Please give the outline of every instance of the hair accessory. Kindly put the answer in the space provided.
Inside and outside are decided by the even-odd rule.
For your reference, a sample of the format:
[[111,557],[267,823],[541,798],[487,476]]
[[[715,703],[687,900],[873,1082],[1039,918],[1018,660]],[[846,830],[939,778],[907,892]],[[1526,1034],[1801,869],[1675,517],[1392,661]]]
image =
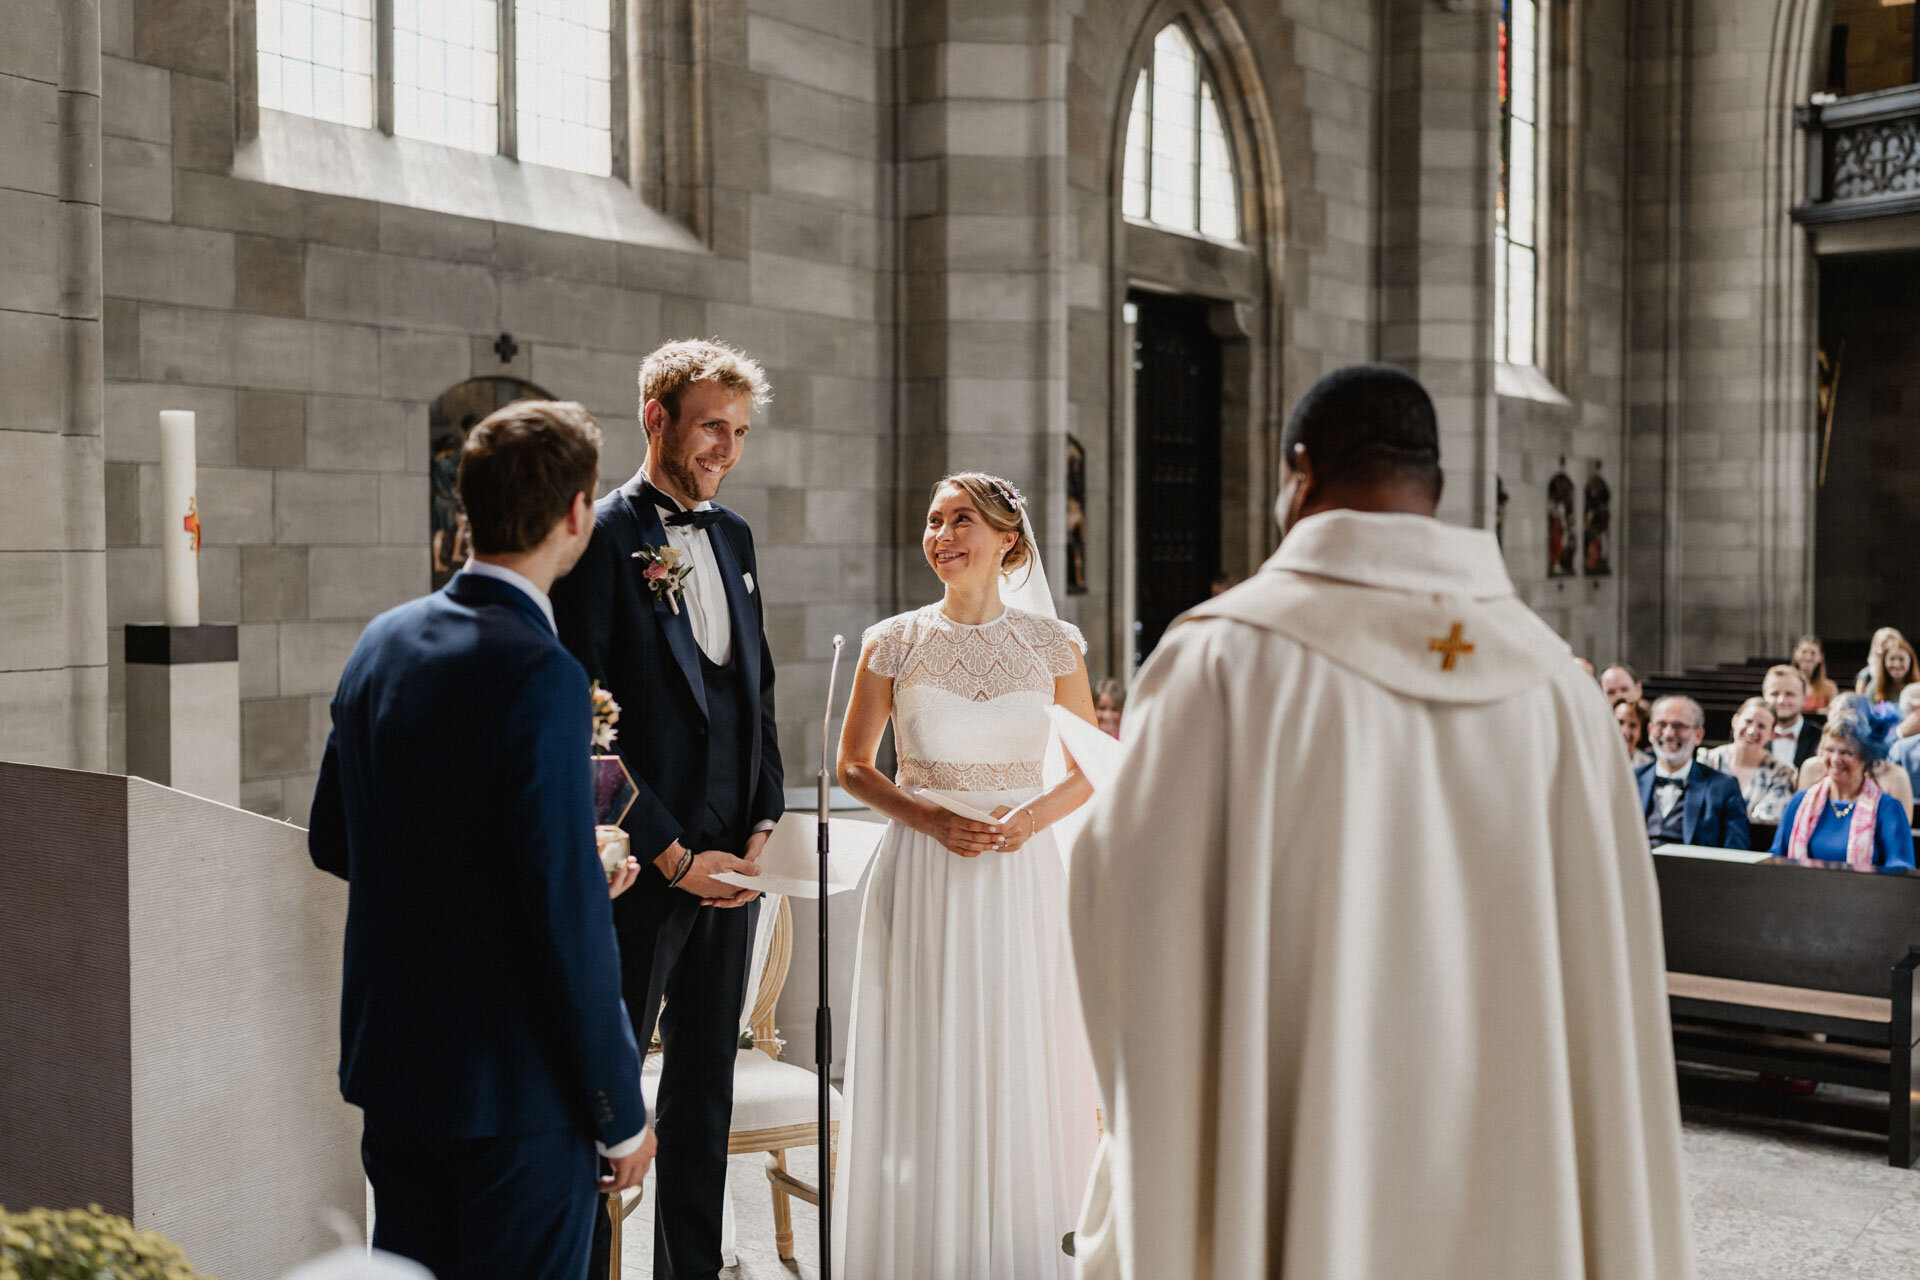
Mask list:
[[989,483],[996,493],[1012,512],[1018,513],[1021,509],[1022,498],[1019,492],[1009,482],[996,478],[990,478]]

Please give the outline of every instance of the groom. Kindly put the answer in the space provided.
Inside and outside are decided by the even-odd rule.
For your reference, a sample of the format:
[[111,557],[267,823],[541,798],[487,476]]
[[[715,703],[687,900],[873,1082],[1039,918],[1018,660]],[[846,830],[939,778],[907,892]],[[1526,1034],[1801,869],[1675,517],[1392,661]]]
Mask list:
[[[775,729],[772,662],[767,646],[751,530],[742,518],[710,501],[743,452],[753,407],[768,399],[759,364],[721,343],[683,339],[647,355],[639,370],[641,418],[648,440],[647,460],[632,480],[596,503],[592,541],[573,573],[556,585],[553,597],[561,638],[624,711],[617,745],[639,792],[625,822],[643,870],[636,886],[614,904],[626,1005],[643,1048],[658,1016],[664,1055],[656,1109],[659,1155],[653,1276],[658,1280],[706,1280],[718,1273],[736,1047],[759,895],[711,878],[725,871],[759,874],[755,862],[783,809],[782,770]],[[610,1227],[604,1212],[598,1222],[590,1275],[605,1275]]]

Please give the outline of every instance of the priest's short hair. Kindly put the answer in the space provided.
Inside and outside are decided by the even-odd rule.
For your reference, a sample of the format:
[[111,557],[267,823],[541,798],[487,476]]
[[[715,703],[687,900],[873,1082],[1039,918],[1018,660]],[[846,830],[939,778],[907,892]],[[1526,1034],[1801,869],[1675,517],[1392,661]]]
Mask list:
[[1318,475],[1330,482],[1368,484],[1412,474],[1425,474],[1437,488],[1440,456],[1436,413],[1430,396],[1418,380],[1401,369],[1386,365],[1351,365],[1325,375],[1298,400],[1283,431],[1282,455],[1290,458],[1296,445],[1303,446]]

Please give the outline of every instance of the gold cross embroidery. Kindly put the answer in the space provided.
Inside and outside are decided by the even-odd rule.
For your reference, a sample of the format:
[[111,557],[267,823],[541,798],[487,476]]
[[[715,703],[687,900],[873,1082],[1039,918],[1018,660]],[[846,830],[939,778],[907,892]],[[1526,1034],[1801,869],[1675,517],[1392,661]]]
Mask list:
[[1441,669],[1445,671],[1453,671],[1459,656],[1473,653],[1476,646],[1463,640],[1464,624],[1456,620],[1451,625],[1450,633],[1444,637],[1434,637],[1429,639],[1429,651],[1443,654]]

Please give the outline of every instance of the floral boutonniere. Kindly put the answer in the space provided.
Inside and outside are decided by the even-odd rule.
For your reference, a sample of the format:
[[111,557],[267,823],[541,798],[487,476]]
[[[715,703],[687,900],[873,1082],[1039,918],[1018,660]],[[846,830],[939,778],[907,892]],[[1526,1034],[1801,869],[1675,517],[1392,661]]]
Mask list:
[[632,553],[633,558],[642,562],[644,580],[656,599],[665,598],[674,614],[679,614],[678,600],[684,593],[684,582],[692,569],[691,563],[685,561],[681,551],[673,546],[659,547],[644,543],[641,549]]
[[620,717],[621,710],[616,700],[596,679],[589,683],[593,722],[591,745],[594,751],[603,752],[611,749],[618,732],[616,725]]

